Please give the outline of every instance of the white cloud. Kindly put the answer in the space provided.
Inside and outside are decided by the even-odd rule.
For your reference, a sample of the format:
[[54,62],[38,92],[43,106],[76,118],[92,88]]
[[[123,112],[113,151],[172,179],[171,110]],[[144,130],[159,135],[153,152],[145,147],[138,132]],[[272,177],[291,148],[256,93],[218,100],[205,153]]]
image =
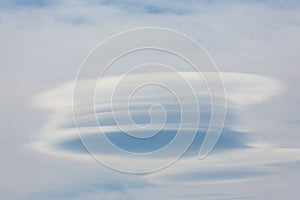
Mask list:
[[[233,0],[229,3],[183,2],[147,2],[140,5],[116,4],[108,5],[103,2],[94,4],[78,2],[74,3],[56,3],[50,6],[18,6],[11,4],[7,7],[1,1],[0,25],[1,31],[0,65],[1,75],[1,85],[6,92],[2,94],[1,109],[2,124],[1,129],[1,155],[5,160],[2,165],[4,170],[0,172],[3,178],[0,182],[0,197],[15,199],[23,199],[39,192],[52,190],[63,185],[55,174],[63,175],[70,171],[70,160],[24,151],[17,146],[36,138],[38,130],[45,120],[50,130],[43,129],[42,133],[54,133],[52,138],[57,138],[54,129],[63,116],[58,116],[47,121],[44,114],[32,109],[27,103],[33,95],[73,79],[79,64],[93,46],[114,33],[138,26],[162,26],[179,30],[191,35],[206,47],[222,71],[258,74],[280,80],[285,85],[280,96],[270,96],[277,91],[262,83],[258,76],[259,86],[252,89],[272,100],[249,107],[239,114],[243,115],[243,129],[257,133],[254,144],[260,148],[272,144],[282,147],[299,147],[298,133],[299,128],[297,120],[300,113],[298,107],[299,97],[297,93],[299,82],[299,29],[299,5],[295,2],[260,2],[242,3]],[[287,167],[281,176],[248,183],[224,184],[217,188],[203,185],[207,190],[202,190],[197,186],[190,189],[181,185],[175,189],[169,187],[161,189],[156,187],[129,191],[135,199],[145,198],[146,194],[162,195],[167,199],[183,198],[183,194],[195,194],[191,199],[209,191],[213,193],[224,192],[216,198],[227,196],[223,193],[243,194],[263,199],[283,199],[284,195],[298,196],[298,192],[292,185],[288,188],[282,184],[280,180],[297,183],[293,177],[297,177],[297,170],[292,171],[288,177]],[[252,153],[253,160],[264,160],[256,154],[268,154],[271,161],[278,159],[272,152],[280,157],[279,161],[297,159],[293,148],[284,153],[280,150],[265,149],[267,151]],[[58,106],[67,103],[70,93],[61,93],[46,100],[52,102],[52,107],[58,108],[62,113],[63,107]],[[98,169],[76,170],[78,179],[67,180],[76,184],[84,177],[93,177],[99,173]],[[239,101],[246,98],[248,102],[257,102],[265,99],[252,96],[251,101],[248,94],[238,95],[233,92],[233,99]],[[83,161],[74,161],[71,165],[81,169]],[[51,181],[50,187],[37,187],[41,183],[45,185]],[[22,170],[12,170],[13,166],[19,166]],[[268,79],[275,86],[278,82]],[[175,190],[176,195],[169,192],[170,189]],[[23,160],[16,161],[22,154]],[[89,183],[89,178],[82,180]],[[150,4],[155,7],[146,8]],[[69,191],[76,187],[72,185]],[[267,187],[278,188],[275,190]]]
[[[45,124],[38,140],[32,145],[36,150],[68,158],[89,160],[90,155],[77,150],[81,144],[74,149],[62,148],[58,146],[67,142],[77,140],[78,136],[74,128],[72,116],[72,98],[73,84],[71,82],[40,94],[35,100],[37,105],[51,112],[51,119]],[[266,101],[279,93],[281,89],[280,83],[274,79],[251,74],[229,73],[220,73],[226,88],[226,98],[231,102],[230,106],[240,113],[248,106]],[[231,152],[220,153],[205,160],[201,165],[206,167],[218,165],[234,167],[244,165],[252,166],[255,169],[260,169],[262,165],[280,162],[285,162],[298,160],[297,151],[292,149],[289,151],[273,148],[271,143],[267,146],[261,146],[260,141],[246,141],[246,144],[255,148],[246,150],[238,149]],[[113,94],[113,89],[121,78],[121,76],[110,76],[103,79],[103,87],[98,92],[102,93],[101,98],[97,99],[96,104],[98,120],[102,122],[106,120],[108,124],[103,126],[101,130],[113,135],[115,131],[119,132],[119,125],[116,125],[111,114],[110,104],[107,104]],[[143,93],[139,93],[137,100],[134,105],[139,102],[139,107],[131,107],[130,113],[132,118],[136,116],[148,116],[147,108],[149,103],[154,104],[161,103],[161,101],[171,104],[178,103],[171,99],[160,95],[151,95],[154,93],[158,94],[154,87],[149,89]],[[142,80],[144,81],[151,80],[155,82],[172,82],[171,88],[179,88],[181,84],[180,79],[176,76],[169,73],[159,73],[159,76],[151,73],[130,75],[126,82],[122,82],[122,86],[128,88],[135,87]],[[200,103],[200,109],[204,110],[208,113],[207,107],[210,103],[209,96],[204,84],[199,77],[191,72],[180,72],[181,76],[190,83],[199,98],[207,95],[208,98]],[[166,121],[159,121],[145,129],[137,126],[128,121],[123,121],[122,127],[130,133],[132,131],[140,133],[141,131],[176,130],[178,126],[167,121],[163,126],[159,124]],[[84,123],[76,124],[82,138],[91,136],[100,131],[98,127],[91,122],[95,116],[91,113],[86,113],[85,116],[78,116],[85,118]],[[118,109],[115,114],[122,119],[127,116],[127,95],[126,93],[113,100]],[[184,164],[174,171],[170,170],[166,172],[174,175],[191,171],[194,165],[197,170],[198,161],[195,157],[193,160],[182,158]],[[112,162],[117,166],[118,163],[124,165],[123,158],[112,152],[96,152]],[[144,160],[139,167],[148,168],[154,167],[162,161],[162,157],[156,159]],[[132,162],[137,167],[137,162],[136,158],[124,157],[128,162],[127,167],[131,169]],[[95,81],[84,80],[82,90],[86,88],[90,88]],[[225,124],[225,128],[238,129],[242,125],[233,123],[235,124]],[[285,160],[278,155],[271,157],[267,155],[268,151],[272,155],[277,150],[283,153]],[[79,105],[82,109],[89,105],[84,102],[88,101],[84,96],[80,101]],[[236,158],[238,154],[243,154],[245,159],[232,160],[227,158]],[[216,78],[214,73],[207,73],[205,77],[212,79]],[[190,129],[190,124],[182,124],[185,131]],[[138,99],[151,99],[151,102],[143,101],[139,101]],[[57,97],[55,101],[51,101],[53,96]],[[227,177],[227,179],[222,181],[231,181],[230,177]],[[169,114],[170,108],[166,108],[167,114]],[[188,104],[189,101],[180,103]],[[251,178],[251,174],[245,178]],[[260,158],[258,155],[265,155]],[[150,114],[154,116],[156,112]],[[171,110],[175,108],[177,107],[171,107]],[[178,109],[176,112],[182,112]],[[251,133],[255,135],[260,133]],[[139,108],[142,113],[138,112]],[[205,123],[209,122],[204,119]],[[247,163],[250,158],[251,162]],[[204,124],[204,128],[208,124]]]

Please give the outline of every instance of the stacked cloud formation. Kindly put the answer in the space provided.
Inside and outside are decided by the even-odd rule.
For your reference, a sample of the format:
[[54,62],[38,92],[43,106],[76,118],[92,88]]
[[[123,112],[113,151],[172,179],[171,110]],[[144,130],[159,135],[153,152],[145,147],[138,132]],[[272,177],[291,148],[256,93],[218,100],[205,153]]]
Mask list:
[[[211,118],[210,96],[204,81],[197,73],[191,72],[159,72],[131,74],[125,78],[121,76],[106,76],[98,84],[95,90],[95,97],[94,112],[90,113],[84,95],[80,100],[80,104],[72,105],[72,92],[73,86],[72,82],[68,83],[39,95],[36,100],[37,104],[51,112],[51,119],[45,126],[38,140],[33,145],[37,150],[61,156],[66,156],[71,159],[89,159],[91,155],[109,162],[116,166],[124,167],[129,170],[137,169],[135,163],[139,163],[139,168],[150,170],[165,163],[169,160],[183,153],[183,157],[173,166],[169,169],[147,176],[152,181],[179,181],[189,180],[189,182],[206,181],[226,181],[252,178],[272,172],[273,167],[266,167],[265,165],[284,161],[297,160],[297,150],[285,149],[275,149],[270,146],[262,146],[259,141],[250,140],[252,134],[241,130],[242,122],[239,118],[239,114],[245,107],[265,101],[280,91],[280,83],[273,79],[257,75],[233,73],[220,73],[226,87],[226,96],[228,103],[226,121],[221,135],[211,155],[203,160],[195,159],[202,144]],[[178,101],[178,94],[171,92],[183,88],[181,78],[188,81],[194,90],[200,112],[196,110],[186,90],[182,91],[181,95],[188,98],[183,101]],[[76,127],[74,123],[72,108],[77,107],[84,114],[77,116]],[[95,80],[87,80],[80,84],[86,87],[81,89],[88,89]],[[176,138],[178,134],[182,134],[176,145],[164,151]],[[162,84],[146,84],[141,87],[136,87],[141,81],[151,83],[158,82]],[[193,122],[195,116],[198,116],[200,124],[195,128]],[[215,78],[215,73],[206,73],[205,76],[212,80]],[[187,149],[180,147],[190,143]],[[134,155],[143,155],[142,160]],[[120,150],[127,154],[119,154]],[[167,89],[162,86],[169,84]],[[131,93],[126,92],[129,88]],[[275,151],[279,154],[270,153]],[[264,155],[260,159],[259,155]],[[128,160],[124,164],[123,160]],[[264,156],[268,157],[267,161]]]

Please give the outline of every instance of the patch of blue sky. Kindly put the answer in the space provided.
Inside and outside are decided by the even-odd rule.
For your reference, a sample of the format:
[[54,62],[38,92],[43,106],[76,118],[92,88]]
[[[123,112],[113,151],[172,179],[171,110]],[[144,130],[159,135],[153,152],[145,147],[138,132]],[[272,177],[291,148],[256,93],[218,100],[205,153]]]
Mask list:
[[205,170],[203,171],[199,170],[195,172],[178,173],[177,175],[173,175],[169,177],[165,177],[170,180],[179,181],[179,180],[182,182],[186,181],[190,182],[202,180],[203,181],[222,181],[239,180],[253,178],[260,177],[264,175],[267,175],[271,173],[270,170],[267,170],[263,168],[257,167],[253,168],[245,167],[231,167],[227,169],[226,167],[223,167],[219,168],[215,168],[217,169],[212,168],[211,170]]
[[37,8],[41,7],[45,7],[50,6],[56,4],[56,1],[44,0],[10,0],[12,1],[6,0],[2,0],[0,1],[0,5],[1,7],[12,8],[17,8],[24,7],[22,8],[31,7],[37,7]]
[[[167,14],[182,15],[190,13],[190,9],[185,9],[180,6],[175,7],[175,6],[170,6],[170,4],[163,4],[155,2],[147,1],[123,1],[117,0],[109,1],[106,0],[102,1],[89,1],[95,3],[99,5],[111,6],[115,6],[121,8],[122,10],[129,11],[135,11],[143,13],[156,14]],[[175,4],[171,4],[176,6],[176,1]]]
[[[146,153],[158,150],[158,149],[162,148],[167,144],[174,138],[178,131],[174,130],[175,131],[161,131],[156,135],[149,138],[137,138],[133,137],[121,132],[109,133],[106,134],[107,138],[115,145],[123,150],[135,153]],[[220,151],[222,152],[225,150],[236,149],[251,148],[247,144],[247,140],[250,134],[239,132],[233,131],[229,129],[224,129],[213,151],[216,153]],[[77,153],[88,153],[84,146],[82,142],[78,137],[74,137],[56,144],[56,147],[60,149]],[[196,156],[203,141],[205,135],[205,131],[199,131],[189,149],[185,154],[191,156]],[[101,141],[97,140],[97,133],[86,135],[84,140],[95,144],[94,147],[101,143]],[[93,153],[111,154],[111,152],[98,151]]]
[[64,15],[62,16],[57,17],[58,20],[65,23],[69,24],[78,25],[90,24],[91,23],[91,19],[87,18],[88,17],[78,16],[75,15],[71,16]]

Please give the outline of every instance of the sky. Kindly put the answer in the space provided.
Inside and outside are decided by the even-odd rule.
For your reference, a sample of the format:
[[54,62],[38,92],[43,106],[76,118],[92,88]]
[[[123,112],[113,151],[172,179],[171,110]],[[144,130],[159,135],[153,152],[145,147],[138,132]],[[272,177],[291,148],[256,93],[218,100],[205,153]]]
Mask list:
[[[84,200],[103,199],[207,199],[212,200],[235,199],[294,199],[299,196],[300,140],[299,71],[300,57],[300,2],[290,0],[286,1],[195,1],[100,1],[95,0],[81,1],[14,0],[10,1],[0,0],[0,112],[0,153],[2,160],[0,166],[0,199],[27,200],[43,199],[48,200],[67,199]],[[151,49],[126,55],[113,63],[100,79],[98,73],[104,70],[103,58],[113,58],[116,54],[137,46],[142,43],[173,49],[197,63],[198,71],[182,60],[181,56]],[[210,147],[214,140],[212,149],[205,158],[198,159],[201,146]],[[209,123],[213,115],[218,122],[210,128]],[[135,137],[150,137],[146,141]],[[142,85],[155,82],[161,84]],[[171,65],[176,71],[169,71]]]

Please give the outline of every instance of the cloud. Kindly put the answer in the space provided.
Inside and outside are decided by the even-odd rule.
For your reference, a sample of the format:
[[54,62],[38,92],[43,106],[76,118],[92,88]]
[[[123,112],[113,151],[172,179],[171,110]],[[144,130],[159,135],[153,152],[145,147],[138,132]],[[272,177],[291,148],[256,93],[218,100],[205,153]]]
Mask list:
[[[159,72],[159,76],[151,73],[129,75],[124,81],[121,76],[110,76],[103,78],[103,87],[96,91],[96,114],[90,113],[86,106],[90,106],[85,96],[78,100],[75,105],[85,112],[83,116],[78,116],[77,126],[74,125],[72,115],[72,82],[63,85],[38,95],[35,100],[36,105],[51,112],[51,117],[49,121],[44,127],[37,141],[31,145],[37,150],[70,158],[85,159],[90,158],[90,153],[103,156],[110,160],[118,158],[116,164],[122,159],[133,160],[126,166],[130,168],[130,163],[136,163],[136,158],[122,157],[112,148],[108,148],[105,137],[107,137],[116,146],[130,152],[139,153],[153,152],[163,147],[172,141],[176,135],[179,125],[187,136],[191,130],[190,119],[194,112],[188,99],[179,103],[188,105],[184,107],[178,107],[176,98],[159,92],[161,88],[152,87],[142,88],[143,92],[136,93],[133,102],[127,102],[128,94],[122,88],[120,94],[113,99],[113,107],[108,103],[113,96],[115,87],[135,88],[141,81],[167,82],[171,82],[170,88],[180,88],[182,84],[176,74]],[[245,107],[265,101],[280,92],[281,87],[279,82],[271,78],[250,74],[228,73],[221,73],[226,89],[226,97],[230,103],[228,110],[226,123],[222,134],[213,154],[222,155],[222,151],[234,151],[241,152],[245,148],[250,148],[249,151],[259,146],[255,141],[251,141],[248,133],[234,131],[239,117],[238,113]],[[204,82],[194,72],[179,72],[182,77],[191,84],[199,100],[201,124],[194,140],[186,155],[196,155],[203,141],[210,118],[210,98]],[[142,165],[150,169],[168,157],[176,155],[181,150],[177,147],[170,152],[161,154],[162,158],[157,157],[149,160],[145,159]],[[161,115],[161,109],[148,111],[152,104],[161,104],[164,108],[165,119],[157,116]],[[83,80],[82,90],[90,88],[95,81]],[[180,114],[186,111],[188,119],[182,124]],[[214,73],[206,73],[206,77],[213,80],[215,77]],[[130,134],[139,137],[150,137],[150,139],[132,138]],[[106,136],[101,138],[98,133],[104,131]],[[80,131],[80,141],[74,127]],[[187,91],[183,91],[183,97],[188,95]],[[130,113],[131,121],[126,119]],[[94,123],[95,116],[98,122]],[[57,97],[54,102],[52,97]],[[116,122],[116,116],[120,117]],[[123,81],[120,86],[119,81]],[[158,95],[153,96],[154,92]],[[175,174],[180,173],[176,170]]]
[[[1,31],[0,65],[1,75],[1,87],[4,91],[1,98],[1,118],[3,119],[1,129],[1,155],[3,159],[1,177],[5,177],[0,184],[0,197],[12,199],[34,199],[29,197],[40,192],[39,199],[51,198],[50,192],[58,198],[77,189],[81,182],[88,187],[93,176],[101,181],[106,173],[108,180],[114,179],[111,172],[99,167],[91,168],[95,164],[88,158],[80,157],[75,153],[67,154],[68,149],[53,149],[56,143],[70,141],[76,137],[73,131],[65,127],[72,127],[72,117],[68,105],[72,92],[67,88],[60,93],[53,91],[55,95],[43,100],[45,104],[39,103],[40,106],[50,110],[46,114],[32,108],[27,102],[35,95],[73,79],[79,64],[94,45],[111,35],[127,29],[142,26],[162,26],[182,31],[192,36],[206,47],[223,72],[249,73],[263,76],[263,80],[273,77],[269,85],[255,78],[261,84],[254,84],[253,90],[259,94],[259,98],[240,91],[231,97],[236,102],[247,102],[247,106],[234,104],[234,116],[228,128],[240,133],[247,133],[247,138],[241,140],[257,150],[236,148],[231,154],[227,151],[215,158],[213,165],[233,162],[238,165],[246,160],[240,157],[248,157],[246,165],[259,165],[259,170],[267,161],[281,163],[298,159],[297,149],[299,145],[298,134],[299,98],[297,94],[299,82],[299,26],[299,3],[295,1],[281,1],[243,2],[232,1],[224,3],[200,1],[144,2],[136,4],[121,1],[63,2],[39,5],[33,1],[1,1],[0,23]],[[266,176],[262,179],[246,183],[242,182],[221,184],[217,187],[202,185],[186,186],[174,181],[179,186],[170,188],[170,178],[190,170],[187,166],[172,171],[170,175],[144,178],[147,183],[150,179],[158,185],[165,182],[164,186],[127,191],[133,199],[148,198],[149,194],[166,199],[198,198],[225,199],[245,199],[251,196],[258,199],[281,199],[289,197],[299,196],[296,188],[298,171],[285,166],[280,170],[275,172],[275,176]],[[23,148],[23,143],[30,143],[34,141],[40,144],[39,150],[47,151],[51,154],[43,154]],[[280,95],[271,96],[279,91],[270,85],[278,85],[274,78],[284,84]],[[84,190],[79,193],[86,193],[87,198],[92,198],[94,192]],[[192,168],[200,168],[203,163],[196,160]],[[45,125],[38,134],[36,130]],[[55,153],[59,156],[48,156]],[[64,185],[60,180],[65,178]],[[290,186],[281,182],[289,182]],[[73,198],[82,194],[77,193]],[[78,179],[69,179],[74,176]],[[119,191],[115,196],[119,197]],[[210,192],[207,196],[203,195]]]

